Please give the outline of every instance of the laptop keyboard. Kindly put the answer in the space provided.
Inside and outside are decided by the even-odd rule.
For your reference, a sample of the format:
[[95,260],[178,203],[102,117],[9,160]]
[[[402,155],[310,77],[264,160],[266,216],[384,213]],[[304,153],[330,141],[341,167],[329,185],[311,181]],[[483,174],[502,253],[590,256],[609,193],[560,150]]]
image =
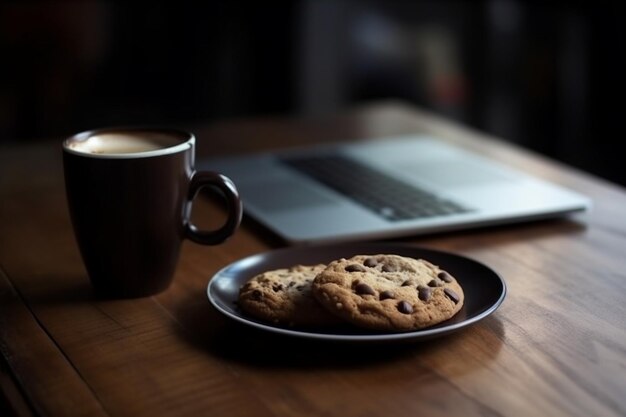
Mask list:
[[470,210],[452,201],[440,197],[430,192],[404,182],[346,156],[336,155],[322,155],[316,156],[282,158],[281,162],[307,176],[342,194],[390,221],[397,221],[447,215],[466,212]]

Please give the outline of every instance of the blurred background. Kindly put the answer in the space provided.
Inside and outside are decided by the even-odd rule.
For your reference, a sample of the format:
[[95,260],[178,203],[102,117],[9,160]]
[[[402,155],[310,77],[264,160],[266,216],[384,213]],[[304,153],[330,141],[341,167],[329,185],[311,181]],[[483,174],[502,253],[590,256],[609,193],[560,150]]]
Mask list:
[[0,6],[0,145],[67,135],[81,130],[118,124],[150,124],[173,125],[266,115],[318,116],[380,99],[400,99],[506,139],[626,186],[624,110],[624,1],[523,1],[515,0],[441,1],[307,0],[252,2],[235,0],[207,2],[134,2],[132,1],[4,1]]

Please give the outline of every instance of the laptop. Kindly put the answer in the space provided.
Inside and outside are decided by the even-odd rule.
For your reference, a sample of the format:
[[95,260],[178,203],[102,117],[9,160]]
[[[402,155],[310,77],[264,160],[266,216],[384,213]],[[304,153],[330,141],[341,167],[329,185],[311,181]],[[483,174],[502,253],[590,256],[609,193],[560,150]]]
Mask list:
[[295,244],[322,243],[385,239],[561,216],[588,209],[592,202],[586,197],[433,137],[424,135],[409,135],[364,142],[326,145],[274,153],[262,153],[198,160],[197,169],[219,171],[234,180],[242,198],[245,213],[268,228],[288,243]]

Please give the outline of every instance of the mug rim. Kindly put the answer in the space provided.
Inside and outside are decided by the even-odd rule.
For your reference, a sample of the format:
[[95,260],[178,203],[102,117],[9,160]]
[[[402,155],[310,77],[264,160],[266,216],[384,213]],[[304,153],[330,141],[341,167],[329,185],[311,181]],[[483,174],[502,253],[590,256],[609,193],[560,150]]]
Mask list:
[[[111,127],[87,130],[73,135],[67,138],[63,142],[63,151],[83,157],[101,159],[130,159],[154,157],[173,154],[192,149],[195,143],[195,134],[175,128],[147,126],[121,126],[119,127]],[[76,150],[69,147],[69,144],[75,141],[83,141],[90,137],[99,134],[117,132],[124,132],[132,131],[139,132],[153,132],[171,134],[179,136],[186,139],[178,144],[154,150],[138,152],[120,153],[92,153]]]

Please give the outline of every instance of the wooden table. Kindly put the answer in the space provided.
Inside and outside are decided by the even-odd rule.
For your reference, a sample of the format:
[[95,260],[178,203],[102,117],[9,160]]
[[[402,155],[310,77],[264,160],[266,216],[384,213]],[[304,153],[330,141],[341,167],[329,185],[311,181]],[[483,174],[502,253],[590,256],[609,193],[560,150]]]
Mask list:
[[[173,286],[157,296],[132,300],[99,300],[93,297],[71,230],[64,194],[59,140],[25,146],[0,148],[0,349],[2,353],[0,414],[63,416],[184,416],[442,416],[626,416],[626,190],[586,174],[399,103],[388,102],[364,107],[335,116],[317,119],[264,119],[233,121],[193,128],[199,137],[198,153],[222,154],[297,145],[305,142],[347,140],[410,132],[429,132],[590,196],[594,201],[594,210],[571,218],[403,239],[407,242],[466,255],[491,266],[507,281],[509,294],[497,313],[463,331],[438,339],[414,344],[365,346],[312,342],[269,335],[234,324],[211,307],[204,292],[211,276],[225,265],[246,256],[279,247],[281,243],[247,220],[227,244],[209,248],[185,242]],[[206,199],[196,203],[193,217],[207,225],[219,221],[220,207]],[[218,216],[206,221],[208,212]]]

